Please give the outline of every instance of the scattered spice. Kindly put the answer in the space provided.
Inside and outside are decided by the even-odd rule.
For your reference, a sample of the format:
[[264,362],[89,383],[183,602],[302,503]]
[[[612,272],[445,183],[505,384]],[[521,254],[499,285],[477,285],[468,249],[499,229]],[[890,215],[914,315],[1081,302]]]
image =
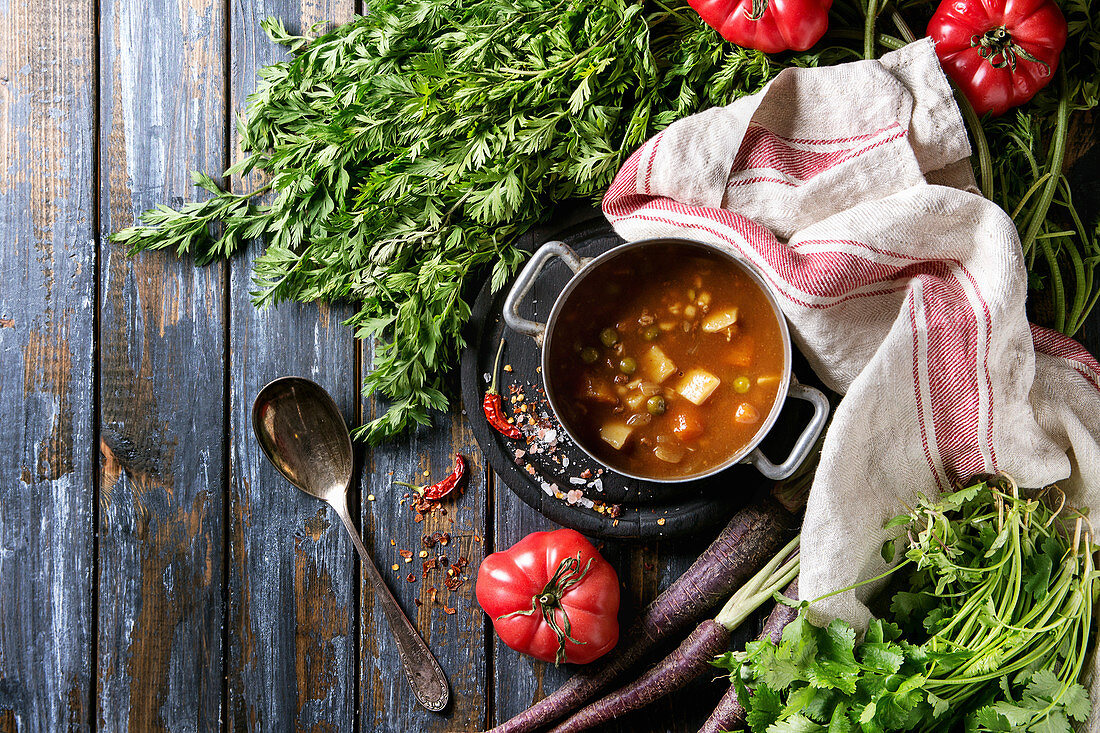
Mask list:
[[410,573],[406,576],[406,580],[408,583],[412,583],[416,581],[416,576],[414,573]]
[[[433,484],[426,486],[416,486],[407,482],[398,481],[394,483],[414,489],[416,496],[416,501],[412,504],[419,514],[426,513],[425,509],[430,510],[430,503],[440,500],[455,490],[466,475],[466,462],[461,454],[456,453],[454,457],[454,467],[452,473],[443,479]],[[426,476],[429,471],[425,471]]]

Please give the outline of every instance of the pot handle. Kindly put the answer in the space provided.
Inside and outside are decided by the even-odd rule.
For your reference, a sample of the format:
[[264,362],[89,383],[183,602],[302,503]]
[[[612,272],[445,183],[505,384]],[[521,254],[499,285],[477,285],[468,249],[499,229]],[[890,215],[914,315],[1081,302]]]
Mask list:
[[523,318],[518,311],[519,306],[530,290],[541,271],[552,257],[560,257],[576,274],[583,268],[585,261],[563,242],[553,241],[544,244],[536,251],[517,277],[504,302],[503,311],[504,319],[509,328],[521,334],[531,336],[540,347],[542,345],[545,329],[545,324]]
[[814,413],[806,427],[799,437],[787,458],[779,465],[773,464],[758,447],[750,453],[747,459],[759,472],[769,479],[776,480],[784,479],[793,474],[808,456],[825,426],[830,412],[830,407],[827,397],[820,391],[812,387],[800,384],[793,379],[786,396],[810,402],[814,408]]

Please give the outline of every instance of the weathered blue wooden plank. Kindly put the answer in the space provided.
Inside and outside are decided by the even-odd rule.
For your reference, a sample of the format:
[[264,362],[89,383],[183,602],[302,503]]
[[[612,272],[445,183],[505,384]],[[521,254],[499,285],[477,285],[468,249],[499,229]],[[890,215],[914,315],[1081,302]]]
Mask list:
[[0,5],[0,218],[0,422],[5,432],[5,448],[0,454],[0,730],[58,730],[87,728],[91,719],[93,612],[93,416],[92,411],[95,251],[93,224],[94,136],[92,1],[47,4],[7,3]]
[[[438,416],[435,426],[368,452],[361,482],[363,536],[391,589],[443,668],[451,686],[451,704],[442,714],[428,712],[416,703],[401,668],[398,653],[366,578],[362,582],[361,659],[361,729],[365,731],[442,731],[481,730],[487,715],[486,647],[484,615],[473,597],[475,574],[485,553],[486,509],[486,465],[457,405],[451,416]],[[468,464],[468,479],[461,495],[450,495],[418,523],[406,497],[410,490],[393,484],[396,480],[421,485],[437,481],[452,472],[454,453],[464,454]],[[450,567],[463,558],[468,564],[458,577],[469,578],[453,589],[445,585],[447,566],[442,564],[424,574],[421,539],[437,532],[449,534],[448,544],[427,549],[428,559],[446,557]],[[364,406],[366,420],[382,408],[376,401]],[[370,368],[369,344],[364,344],[364,372]]]
[[156,204],[194,198],[190,170],[218,171],[224,162],[225,106],[223,87],[225,17],[221,4],[192,5],[171,0],[153,0],[139,5],[121,0],[100,2],[101,169],[99,182],[101,235],[100,416],[99,672],[98,719],[107,730],[191,730],[216,728],[222,715],[223,666],[222,662],[225,451],[225,266],[220,264],[200,269],[170,252],[146,253],[130,259],[123,248],[105,240],[108,234],[132,223],[138,213]]
[[[228,727],[234,730],[352,730],[354,717],[355,633],[354,550],[339,520],[326,506],[291,487],[264,459],[255,440],[250,422],[251,403],[260,388],[273,378],[293,373],[312,378],[330,391],[349,422],[354,419],[356,400],[354,339],[350,330],[340,324],[348,315],[347,307],[287,304],[258,312],[249,300],[251,264],[261,245],[254,242],[246,256],[232,261],[230,348],[232,464],[230,500]],[[284,58],[282,50],[272,45],[260,28],[260,21],[271,14],[282,19],[293,32],[322,21],[341,21],[351,17],[352,0],[325,0],[318,2],[235,0],[231,4],[231,94],[233,110],[241,109],[261,66]]]

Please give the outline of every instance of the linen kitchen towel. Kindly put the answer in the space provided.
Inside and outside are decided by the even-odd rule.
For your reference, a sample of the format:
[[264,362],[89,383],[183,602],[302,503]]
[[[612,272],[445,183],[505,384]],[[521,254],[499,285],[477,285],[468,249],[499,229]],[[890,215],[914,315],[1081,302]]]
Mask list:
[[[646,143],[625,164],[602,202],[605,215],[623,238],[680,237],[716,243],[755,265],[778,293],[795,341],[821,380],[844,397],[834,415],[808,502],[802,536],[800,594],[810,599],[885,571],[879,548],[889,535],[881,526],[920,493],[932,496],[976,474],[1006,471],[1023,486],[1039,487],[1057,482],[1073,504],[1100,511],[1100,365],[1076,341],[1029,324],[1025,315],[1026,277],[1020,241],[1012,221],[1000,208],[975,192],[966,128],[928,39],[876,59],[827,68],[784,70],[762,93],[680,120]],[[873,589],[866,587],[822,601],[817,611],[863,626],[870,616],[865,602]],[[1100,684],[1093,682],[1091,731],[1100,731]]]

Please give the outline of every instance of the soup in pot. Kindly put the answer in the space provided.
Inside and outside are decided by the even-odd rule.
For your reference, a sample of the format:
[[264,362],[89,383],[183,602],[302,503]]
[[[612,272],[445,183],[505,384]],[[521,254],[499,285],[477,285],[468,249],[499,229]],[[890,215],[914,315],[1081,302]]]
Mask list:
[[783,334],[769,301],[759,285],[735,263],[702,247],[657,244],[628,250],[596,267],[567,297],[556,322],[548,356],[548,377],[560,415],[585,448],[607,465],[634,475],[657,478],[677,478],[698,475],[724,463],[754,440],[773,409],[785,370]]

